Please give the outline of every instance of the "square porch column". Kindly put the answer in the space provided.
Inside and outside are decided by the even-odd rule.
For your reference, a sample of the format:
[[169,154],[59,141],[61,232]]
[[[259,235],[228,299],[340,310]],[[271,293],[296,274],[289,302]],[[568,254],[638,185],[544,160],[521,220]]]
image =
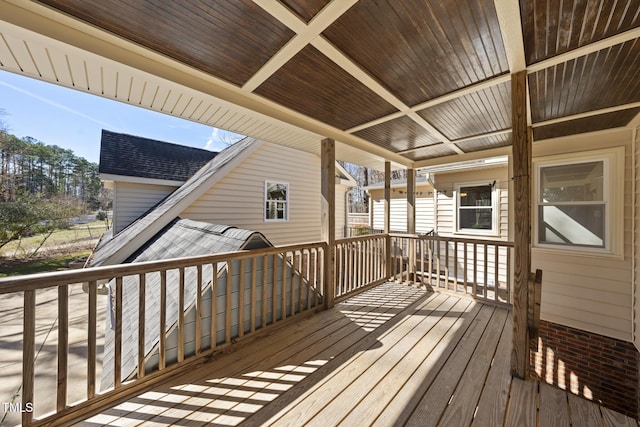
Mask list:
[[324,286],[325,308],[332,308],[335,304],[335,286],[336,282],[335,273],[335,189],[336,174],[335,159],[335,141],[332,139],[324,139],[321,143],[321,236],[323,241],[327,243],[327,248],[324,259]]

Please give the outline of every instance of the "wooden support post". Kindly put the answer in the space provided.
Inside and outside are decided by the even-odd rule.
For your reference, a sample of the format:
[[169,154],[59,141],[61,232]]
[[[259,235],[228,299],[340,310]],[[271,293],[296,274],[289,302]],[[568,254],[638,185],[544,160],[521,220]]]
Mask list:
[[[391,167],[389,161],[385,161],[384,190],[384,233],[388,235],[390,231],[390,210],[391,188],[390,182],[391,180]],[[391,239],[387,235],[386,241],[386,258],[385,262],[386,270],[385,275],[388,280],[391,276],[392,255],[391,252]]]
[[415,234],[416,230],[416,205],[415,196],[416,178],[415,169],[407,169],[407,232],[411,234]]
[[512,151],[513,155],[514,205],[515,216],[514,223],[514,266],[513,307],[512,311],[513,321],[513,333],[511,359],[511,374],[522,379],[526,378],[529,364],[527,317],[529,303],[528,298],[528,286],[531,261],[530,238],[531,161],[532,143],[527,127],[526,82],[526,70],[512,75],[511,85],[512,99]]
[[[414,235],[416,232],[416,185],[416,176],[415,169],[409,168],[411,169],[407,169],[407,232]],[[415,247],[416,240],[412,239],[407,239],[407,274],[409,282],[413,281],[415,283],[416,279],[415,274],[415,258],[416,252]]]
[[321,144],[321,216],[322,240],[327,243],[327,251],[325,257],[325,271],[324,278],[325,306],[327,309],[333,307],[335,303],[335,287],[336,283],[335,270],[335,160],[335,141],[332,139],[324,139]]

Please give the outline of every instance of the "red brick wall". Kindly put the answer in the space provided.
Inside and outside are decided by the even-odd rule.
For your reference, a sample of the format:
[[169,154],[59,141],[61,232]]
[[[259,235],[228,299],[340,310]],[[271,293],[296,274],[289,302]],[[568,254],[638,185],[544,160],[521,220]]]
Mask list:
[[633,344],[596,334],[541,320],[537,348],[531,348],[531,374],[548,383],[594,401],[600,401],[602,405],[636,419],[639,415],[638,392],[640,355]]

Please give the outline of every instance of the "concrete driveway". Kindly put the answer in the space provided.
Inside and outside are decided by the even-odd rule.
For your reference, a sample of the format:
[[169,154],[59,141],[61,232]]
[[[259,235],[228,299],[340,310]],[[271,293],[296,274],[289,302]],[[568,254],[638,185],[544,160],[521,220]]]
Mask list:
[[[22,293],[0,296],[0,426],[11,426],[21,423],[21,413],[12,411],[8,403],[21,401],[23,306]],[[54,410],[56,405],[58,316],[57,309],[57,288],[41,290],[36,293],[35,384],[34,416],[38,417]],[[69,290],[69,312],[68,403],[86,399],[88,306],[88,294],[82,291],[82,284],[73,284]],[[97,389],[101,377],[104,342],[105,317],[107,297],[103,295],[98,295],[97,353],[98,359],[96,376],[98,380]]]

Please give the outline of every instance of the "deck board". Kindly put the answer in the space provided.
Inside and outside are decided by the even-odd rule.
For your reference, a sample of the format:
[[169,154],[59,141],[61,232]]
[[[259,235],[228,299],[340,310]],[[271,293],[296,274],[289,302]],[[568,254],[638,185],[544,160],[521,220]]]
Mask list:
[[106,425],[121,426],[156,426],[173,424],[182,426],[287,425],[351,426],[356,425],[474,425],[478,426],[575,425],[637,425],[635,421],[550,386],[510,379],[509,365],[512,328],[510,311],[443,293],[434,293],[396,283],[387,283],[337,305],[335,309],[301,317],[289,325],[278,326],[253,339],[248,339],[225,350],[210,362],[182,377],[138,395],[79,424],[91,427]]

